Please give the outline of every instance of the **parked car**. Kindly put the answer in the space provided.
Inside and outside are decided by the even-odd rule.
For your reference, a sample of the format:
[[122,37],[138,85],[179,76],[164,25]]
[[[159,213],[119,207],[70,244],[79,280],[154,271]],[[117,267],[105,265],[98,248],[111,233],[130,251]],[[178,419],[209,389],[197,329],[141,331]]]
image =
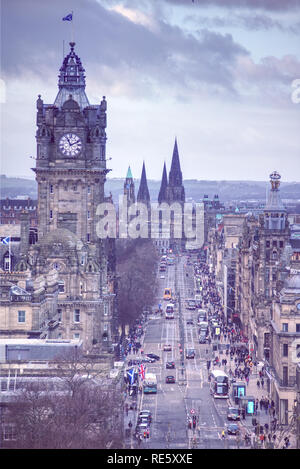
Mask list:
[[144,435],[145,431],[149,436],[150,431],[149,426],[147,423],[141,423],[136,426],[136,432],[137,434],[141,434]]
[[152,358],[156,360],[160,360],[160,357],[157,355],[153,353],[149,353],[147,354],[146,355],[146,356]]
[[139,426],[140,424],[144,423],[148,425],[150,424],[150,421],[148,416],[143,416],[143,415],[141,416],[139,415],[137,423],[138,423]]
[[189,325],[193,325],[194,324],[193,319],[187,319],[186,324]]
[[166,351],[171,351],[172,349],[171,345],[170,344],[166,344],[163,346],[163,350]]
[[169,362],[167,362],[166,365],[166,369],[174,369],[175,367],[175,362],[171,361]]
[[232,423],[228,425],[227,429],[227,433],[231,435],[235,435],[239,434],[239,428],[237,424],[236,423]]
[[167,376],[166,379],[166,383],[175,383],[175,377],[173,376]]
[[228,408],[227,419],[230,420],[240,420],[239,409],[236,407],[230,407]]

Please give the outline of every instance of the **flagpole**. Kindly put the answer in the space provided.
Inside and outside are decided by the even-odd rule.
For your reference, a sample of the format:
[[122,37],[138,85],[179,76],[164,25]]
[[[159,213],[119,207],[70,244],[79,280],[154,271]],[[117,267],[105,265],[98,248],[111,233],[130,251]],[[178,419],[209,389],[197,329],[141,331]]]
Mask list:
[[9,238],[9,273],[11,273],[11,235]]
[[74,41],[74,32],[73,19],[74,17],[73,12],[72,10],[72,15],[71,26],[71,30],[72,34],[71,39],[73,43]]

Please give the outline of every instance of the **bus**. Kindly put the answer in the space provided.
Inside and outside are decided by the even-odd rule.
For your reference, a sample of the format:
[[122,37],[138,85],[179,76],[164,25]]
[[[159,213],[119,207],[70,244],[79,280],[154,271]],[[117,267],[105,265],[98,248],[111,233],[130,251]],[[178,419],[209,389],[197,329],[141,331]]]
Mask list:
[[229,396],[229,380],[227,374],[220,370],[215,369],[217,370],[212,370],[209,376],[210,386],[210,391],[214,398],[228,398]]
[[145,378],[143,382],[143,390],[144,394],[151,394],[149,393],[156,394],[157,392],[157,378],[155,374],[153,373],[145,373]]
[[165,288],[164,290],[164,294],[163,299],[168,301],[169,300],[173,299],[172,298],[172,293],[171,288]]
[[165,319],[174,319],[174,308],[173,304],[167,304],[165,314]]

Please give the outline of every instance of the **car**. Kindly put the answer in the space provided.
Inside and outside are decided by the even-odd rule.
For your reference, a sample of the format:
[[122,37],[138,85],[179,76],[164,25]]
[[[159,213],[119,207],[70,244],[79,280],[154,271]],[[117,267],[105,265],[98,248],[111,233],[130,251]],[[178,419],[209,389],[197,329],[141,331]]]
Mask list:
[[151,417],[152,415],[151,411],[146,409],[142,409],[139,414],[140,415],[146,415]]
[[239,434],[239,426],[235,423],[231,423],[233,424],[229,424],[227,428],[227,433],[230,435],[235,435]]
[[193,325],[194,324],[193,319],[187,319],[186,324],[189,325]]
[[187,349],[186,352],[186,358],[190,359],[191,357],[192,359],[195,358],[195,350],[193,349]]
[[156,360],[160,360],[160,357],[157,355],[153,353],[149,353],[147,354],[146,355],[146,356],[152,358]]
[[171,351],[172,349],[171,345],[170,344],[166,344],[163,346],[163,350],[166,351]]
[[142,436],[145,432],[149,434],[150,430],[149,429],[149,425],[146,423],[141,423],[136,426],[136,430],[135,428],[137,434],[142,434]]
[[143,423],[147,424],[148,425],[150,424],[149,417],[145,415],[146,416],[142,415],[143,416],[139,415],[138,420],[138,425],[142,424]]
[[165,279],[165,277],[166,276],[162,275],[161,274],[160,279]]
[[154,363],[156,360],[154,358],[146,357],[148,356],[144,357],[142,360],[142,363]]
[[166,379],[166,383],[175,383],[175,377],[173,376],[167,376]]
[[167,362],[166,365],[166,369],[174,369],[175,367],[175,362],[171,361],[169,362]]
[[236,407],[229,407],[228,410],[227,415],[227,419],[230,420],[236,420],[234,421],[240,420],[239,409]]
[[206,338],[206,334],[200,334],[199,337],[199,343],[201,344],[205,344],[207,340]]

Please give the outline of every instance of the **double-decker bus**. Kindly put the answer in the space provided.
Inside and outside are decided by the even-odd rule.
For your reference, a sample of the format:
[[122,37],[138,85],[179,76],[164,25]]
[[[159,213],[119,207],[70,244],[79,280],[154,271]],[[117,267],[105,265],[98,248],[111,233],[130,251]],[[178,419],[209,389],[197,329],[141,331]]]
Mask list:
[[229,396],[229,380],[227,374],[220,370],[215,369],[211,371],[209,376],[210,384],[210,391],[214,398],[228,398]]
[[155,374],[153,373],[145,373],[145,378],[143,382],[143,390],[144,394],[149,394],[151,393],[156,394],[157,392],[157,378]]

